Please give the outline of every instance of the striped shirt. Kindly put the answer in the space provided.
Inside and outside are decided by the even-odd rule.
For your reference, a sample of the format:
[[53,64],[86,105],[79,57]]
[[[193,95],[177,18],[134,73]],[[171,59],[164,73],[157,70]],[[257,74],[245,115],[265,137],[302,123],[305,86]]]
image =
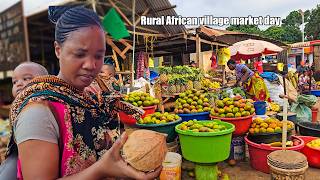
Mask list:
[[254,74],[254,72],[248,68],[245,64],[236,64],[236,69],[235,67],[236,73],[236,77],[237,81],[241,80],[241,79],[244,75],[245,74],[241,71],[245,68],[248,73],[249,71],[249,77],[253,76]]

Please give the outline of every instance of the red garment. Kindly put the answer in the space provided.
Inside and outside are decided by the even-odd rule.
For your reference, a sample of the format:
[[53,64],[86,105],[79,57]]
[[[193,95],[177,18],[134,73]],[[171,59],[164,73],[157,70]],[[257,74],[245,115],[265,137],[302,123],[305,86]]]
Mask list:
[[212,69],[216,69],[217,67],[217,58],[215,53],[213,50],[212,55],[210,59],[211,61],[211,67]]
[[255,62],[254,63],[254,67],[260,74],[263,73],[263,65],[262,61],[257,61]]

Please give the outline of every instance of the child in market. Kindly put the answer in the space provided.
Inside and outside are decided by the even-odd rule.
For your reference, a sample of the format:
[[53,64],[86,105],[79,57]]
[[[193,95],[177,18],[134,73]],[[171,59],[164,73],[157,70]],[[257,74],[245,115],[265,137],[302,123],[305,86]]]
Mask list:
[[18,95],[18,93],[22,91],[25,86],[34,78],[38,76],[47,75],[48,75],[46,68],[41,65],[37,63],[31,62],[25,62],[23,63],[22,63],[15,68],[13,72],[12,81],[13,86],[12,89],[12,94],[14,98]]
[[[46,68],[41,65],[37,63],[31,62],[24,62],[19,65],[14,69],[12,78],[12,82],[13,86],[12,89],[12,94],[14,98],[17,96],[30,81],[37,76],[48,75]],[[11,155],[6,161],[2,162],[0,162],[1,166],[0,167],[0,177],[4,178],[5,179],[16,179],[17,165],[17,155]],[[0,156],[4,156],[5,152],[6,151],[0,151]],[[5,150],[7,148],[1,147]]]

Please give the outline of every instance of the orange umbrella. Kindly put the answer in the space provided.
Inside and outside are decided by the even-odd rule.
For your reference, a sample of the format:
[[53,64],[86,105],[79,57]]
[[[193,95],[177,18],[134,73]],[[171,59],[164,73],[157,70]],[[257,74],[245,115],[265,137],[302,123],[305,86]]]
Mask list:
[[247,40],[241,41],[236,43],[232,46],[229,47],[231,52],[231,57],[237,59],[241,58],[242,59],[247,59],[256,57],[260,57],[263,54],[272,54],[280,52],[284,49],[282,48],[269,42],[261,40],[257,40],[249,39]]

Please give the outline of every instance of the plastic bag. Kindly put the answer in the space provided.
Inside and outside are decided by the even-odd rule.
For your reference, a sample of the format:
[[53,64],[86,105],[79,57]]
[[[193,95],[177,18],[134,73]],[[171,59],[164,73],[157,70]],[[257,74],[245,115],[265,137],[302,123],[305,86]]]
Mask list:
[[312,114],[311,107],[315,105],[317,101],[317,97],[312,95],[299,95],[297,99],[297,103],[294,103],[291,107],[291,111],[296,113],[297,115],[297,121],[311,121],[312,118]]

